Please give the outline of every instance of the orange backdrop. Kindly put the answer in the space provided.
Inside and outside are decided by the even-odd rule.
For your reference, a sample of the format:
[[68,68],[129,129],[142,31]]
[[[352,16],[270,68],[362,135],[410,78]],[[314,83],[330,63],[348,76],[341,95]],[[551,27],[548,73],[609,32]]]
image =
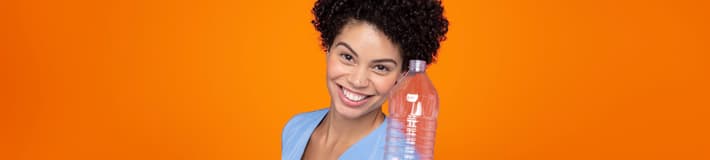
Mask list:
[[[326,107],[329,103],[325,80],[324,55],[319,47],[318,35],[309,22],[314,0],[250,1],[218,0],[172,1],[168,0],[112,1],[78,1],[3,0],[0,6],[0,159],[280,159],[280,129],[293,114]],[[451,22],[448,40],[441,45],[439,61],[430,68],[429,73],[441,97],[441,109],[435,154],[438,159],[710,159],[710,84],[708,1],[593,1],[585,2],[524,0],[460,1],[444,1],[447,16]]]

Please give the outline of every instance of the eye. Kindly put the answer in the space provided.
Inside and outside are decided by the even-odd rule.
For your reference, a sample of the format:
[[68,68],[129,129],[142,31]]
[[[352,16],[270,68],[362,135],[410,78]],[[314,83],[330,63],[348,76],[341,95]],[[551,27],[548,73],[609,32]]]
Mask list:
[[353,56],[349,54],[340,54],[340,56],[344,59],[348,61],[352,61],[353,60]]
[[375,65],[373,68],[378,72],[385,73],[390,71],[389,67],[382,65]]

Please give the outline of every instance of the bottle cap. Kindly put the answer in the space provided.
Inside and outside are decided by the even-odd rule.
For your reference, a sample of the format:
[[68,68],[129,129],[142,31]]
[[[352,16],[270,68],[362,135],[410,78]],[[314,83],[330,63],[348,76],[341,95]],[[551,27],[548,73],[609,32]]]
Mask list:
[[409,60],[409,71],[412,72],[424,72],[426,69],[426,61],[417,59],[413,59]]

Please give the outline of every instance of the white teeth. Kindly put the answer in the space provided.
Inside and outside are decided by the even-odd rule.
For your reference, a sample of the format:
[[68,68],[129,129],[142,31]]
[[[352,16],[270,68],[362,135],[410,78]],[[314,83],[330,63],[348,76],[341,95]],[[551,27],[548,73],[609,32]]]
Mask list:
[[366,96],[359,95],[348,91],[346,89],[342,89],[345,96],[347,98],[350,100],[354,101],[358,101],[363,100]]

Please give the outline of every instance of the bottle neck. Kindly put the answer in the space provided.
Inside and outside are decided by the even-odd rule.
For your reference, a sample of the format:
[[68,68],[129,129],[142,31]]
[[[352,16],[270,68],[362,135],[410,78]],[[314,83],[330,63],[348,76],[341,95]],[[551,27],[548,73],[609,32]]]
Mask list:
[[426,68],[426,61],[423,60],[413,59],[409,61],[409,72],[412,73],[416,73],[425,72]]

